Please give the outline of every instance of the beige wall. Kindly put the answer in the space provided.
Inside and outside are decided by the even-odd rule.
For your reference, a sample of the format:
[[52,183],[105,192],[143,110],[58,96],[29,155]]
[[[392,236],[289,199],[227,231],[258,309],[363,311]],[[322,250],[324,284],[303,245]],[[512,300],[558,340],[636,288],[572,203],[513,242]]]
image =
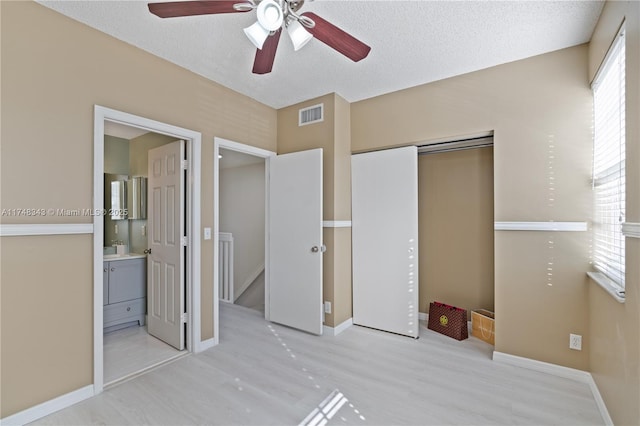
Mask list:
[[[494,213],[496,221],[585,221],[590,219],[591,110],[592,100],[587,77],[587,45],[582,45],[354,103],[351,108],[352,150],[361,151],[494,131]],[[589,265],[587,233],[547,235],[540,233],[495,231],[495,283],[496,351],[507,353],[580,369],[589,369],[588,351],[573,351],[568,348],[569,333],[582,334],[588,341],[588,286],[584,275]],[[553,282],[548,286],[547,263],[554,261]],[[555,245],[547,243],[549,235],[555,239]]]
[[[2,105],[1,188],[3,208],[56,208],[79,209],[92,207],[93,156],[93,108],[96,104],[202,132],[202,227],[213,227],[213,137],[217,136],[276,151],[277,114],[275,110],[32,2],[0,2],[2,63],[1,100]],[[62,237],[2,237],[2,346],[1,350],[2,388],[0,418],[92,383],[92,242],[89,236]],[[201,283],[202,339],[213,337],[212,240],[202,240]],[[92,217],[2,217],[3,223],[92,223]],[[51,291],[63,296],[53,307]],[[40,342],[46,351],[30,348],[34,342]],[[54,268],[47,253],[57,253]],[[32,317],[39,312],[48,313],[48,317]]]
[[[589,302],[591,337],[589,347],[591,371],[615,424],[624,425],[640,424],[640,336],[640,240],[636,238],[626,238],[626,300],[624,304],[619,303],[593,283],[589,283]],[[593,36],[589,51],[589,79],[593,78],[616,34],[623,20],[626,20],[626,146],[627,153],[626,178],[626,222],[640,223],[640,2],[607,2]]]
[[481,308],[494,311],[494,250],[493,187],[493,148],[487,147],[418,156],[419,248],[419,276],[419,312],[428,312],[430,302],[439,301],[469,310]]
[[127,175],[129,174],[129,140],[121,138],[105,135],[104,138],[104,173]]
[[[282,109],[278,111],[278,154],[317,148],[323,148],[323,221],[351,220],[350,165],[350,105],[337,94],[330,94]],[[352,317],[351,290],[351,237],[350,228],[325,228],[323,232],[324,243],[327,248],[323,258],[323,299],[332,302],[332,313],[325,315],[325,325],[333,327]],[[298,126],[298,109],[318,104],[324,103],[324,121],[304,126]]]
[[88,235],[69,235],[54,237],[10,237],[1,239],[2,261],[0,276],[2,299],[1,324],[2,346],[0,383],[2,418],[33,405],[76,390],[92,383],[93,371],[92,344],[93,316],[92,267],[92,237]]
[[[334,211],[333,219],[339,221],[351,221],[351,105],[339,95],[335,95],[334,138]],[[334,289],[333,312],[333,321],[330,325],[337,326],[352,317],[352,286],[351,227],[346,227],[329,229],[333,234],[334,252],[333,285]]]

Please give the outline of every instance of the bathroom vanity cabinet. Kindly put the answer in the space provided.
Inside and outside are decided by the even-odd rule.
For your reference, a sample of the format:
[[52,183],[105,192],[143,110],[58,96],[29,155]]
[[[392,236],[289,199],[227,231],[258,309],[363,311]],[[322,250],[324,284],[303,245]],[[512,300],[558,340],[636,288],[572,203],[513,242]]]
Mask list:
[[103,261],[103,314],[105,331],[110,331],[127,326],[136,321],[141,326],[145,325],[146,302],[146,258],[140,258]]

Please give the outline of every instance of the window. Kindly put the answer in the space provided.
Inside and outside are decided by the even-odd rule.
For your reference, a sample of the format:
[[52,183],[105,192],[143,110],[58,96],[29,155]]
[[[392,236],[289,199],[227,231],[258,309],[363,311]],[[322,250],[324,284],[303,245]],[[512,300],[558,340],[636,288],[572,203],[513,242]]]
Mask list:
[[594,237],[594,252],[593,259],[595,268],[611,280],[620,290],[624,291],[625,267],[625,240],[622,230],[625,214],[625,39],[623,26],[600,68],[592,86],[594,99],[594,139],[593,184],[595,208]]

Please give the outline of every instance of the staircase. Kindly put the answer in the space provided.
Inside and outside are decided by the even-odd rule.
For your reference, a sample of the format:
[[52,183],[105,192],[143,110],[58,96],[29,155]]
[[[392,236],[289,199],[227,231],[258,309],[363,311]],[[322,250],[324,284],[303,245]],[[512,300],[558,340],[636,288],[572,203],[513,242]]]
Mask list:
[[263,270],[257,277],[237,299],[236,298],[235,304],[259,311],[264,313],[265,309],[265,271]]

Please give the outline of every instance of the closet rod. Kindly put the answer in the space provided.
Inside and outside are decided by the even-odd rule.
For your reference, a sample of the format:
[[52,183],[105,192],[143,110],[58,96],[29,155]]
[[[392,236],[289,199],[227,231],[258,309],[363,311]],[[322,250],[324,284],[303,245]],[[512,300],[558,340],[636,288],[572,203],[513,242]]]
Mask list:
[[493,136],[484,136],[482,137],[474,138],[430,144],[418,146],[418,155],[422,155],[440,153],[461,150],[488,147],[493,146]]

